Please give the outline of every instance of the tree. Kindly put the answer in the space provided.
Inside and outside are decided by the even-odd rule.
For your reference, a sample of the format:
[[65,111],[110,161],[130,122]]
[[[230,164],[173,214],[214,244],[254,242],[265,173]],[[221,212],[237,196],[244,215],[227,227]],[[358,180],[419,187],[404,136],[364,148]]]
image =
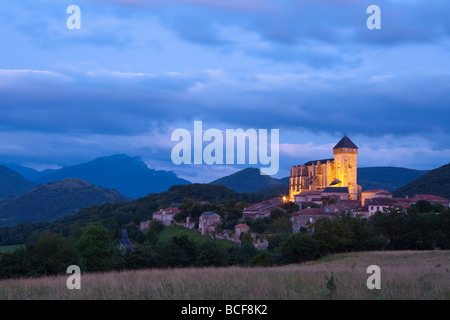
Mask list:
[[21,248],[13,252],[7,252],[0,255],[0,278],[16,278],[26,276],[30,274],[31,265],[27,257],[27,253],[25,248]]
[[387,238],[388,246],[391,250],[409,249],[410,245],[409,241],[404,237],[408,230],[407,221],[407,215],[402,209],[390,207],[383,212],[377,212],[372,216],[370,220],[371,224],[375,227],[376,232],[383,235]]
[[27,252],[34,275],[51,275],[62,274],[66,272],[68,266],[76,263],[78,256],[75,248],[68,238],[64,238],[60,235],[53,235],[48,229],[38,237],[36,242],[27,246]]
[[194,240],[188,236],[184,234],[178,236],[172,237],[170,241],[164,243],[158,242],[156,246],[156,250],[158,259],[162,267],[185,267],[194,265],[197,261],[198,253],[198,248]]
[[268,218],[260,218],[253,221],[252,221],[249,225],[251,229],[250,231],[253,232],[257,232],[255,233],[261,234],[265,231],[270,229],[270,219]]
[[271,210],[270,215],[270,219],[273,221],[283,217],[285,217],[289,218],[290,216],[289,214],[282,210],[278,208]]
[[229,256],[225,248],[219,246],[212,241],[208,241],[199,245],[199,253],[196,265],[201,266],[225,266],[229,264]]
[[297,203],[290,201],[282,204],[281,207],[282,208],[286,210],[288,215],[292,215],[291,214],[300,210],[300,206]]
[[258,250],[252,245],[247,243],[243,243],[239,248],[237,251],[236,256],[236,263],[243,266],[247,266],[251,265],[253,258],[254,257],[258,254]]
[[434,207],[433,206],[430,202],[424,200],[420,200],[413,204],[412,204],[408,212],[411,213],[423,213],[428,212],[435,211]]
[[87,226],[77,243],[77,247],[80,253],[80,260],[79,264],[81,269],[84,271],[107,271],[113,269],[116,263],[115,259],[117,258],[118,253],[106,228],[98,221]]
[[156,235],[164,229],[164,226],[162,222],[154,219],[154,220],[151,221],[149,225],[149,229]]
[[261,253],[253,257],[252,262],[253,265],[258,266],[263,266],[268,267],[273,266],[274,262],[274,258],[272,254],[270,252],[266,251],[262,251]]
[[317,219],[313,224],[313,228],[314,232],[313,237],[320,243],[322,252],[331,253],[347,251],[351,246],[354,240],[349,226],[345,224],[341,218],[337,217],[331,219],[326,217],[322,217]]
[[284,263],[298,263],[306,261],[311,260],[317,259],[320,255],[320,249],[319,242],[309,235],[301,233],[296,234],[292,235],[285,241],[281,245],[281,250],[283,257]]
[[135,269],[150,268],[159,267],[158,263],[157,256],[155,249],[151,246],[147,244],[137,247],[133,250],[128,250],[124,251],[121,265],[120,269]]
[[272,227],[272,231],[277,232],[275,233],[286,232],[287,233],[292,232],[292,223],[289,217],[281,217],[273,221]]

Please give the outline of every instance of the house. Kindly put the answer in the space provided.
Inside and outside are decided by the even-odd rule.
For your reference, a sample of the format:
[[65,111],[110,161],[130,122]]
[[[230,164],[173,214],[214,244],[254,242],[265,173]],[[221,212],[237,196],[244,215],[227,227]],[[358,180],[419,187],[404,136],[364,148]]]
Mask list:
[[409,208],[411,204],[411,200],[407,198],[373,198],[367,203],[368,211],[368,216],[373,216],[375,212],[379,211],[382,212],[387,209],[391,207],[401,209],[405,211],[406,212]]
[[393,198],[392,193],[384,189],[370,189],[372,190],[367,190],[362,192],[361,195],[361,205],[364,206],[372,199],[375,198]]
[[185,228],[190,229],[194,229],[196,223],[194,219],[192,219],[192,215],[190,214],[189,214],[186,219],[186,223],[184,225]]
[[336,198],[342,200],[350,200],[349,188],[347,187],[326,187],[321,193],[321,198]]
[[441,197],[433,195],[422,194],[418,194],[411,198],[410,197],[411,204],[416,204],[418,201],[423,200],[427,201],[433,204],[441,204],[448,209],[450,201],[448,199]]
[[324,211],[323,208],[307,208],[300,211],[296,212],[292,214],[291,218],[293,233],[298,233],[301,227],[307,227],[308,223],[312,223],[319,218],[324,217],[332,218],[337,215],[333,212],[334,213]]
[[141,222],[139,227],[139,231],[142,231],[148,229],[150,224],[151,220],[147,220],[149,221]]
[[314,203],[318,201],[322,202],[321,201],[321,195],[322,191],[309,191],[301,193],[295,195],[294,198],[294,202],[300,204]]
[[216,229],[216,228],[221,222],[221,216],[214,212],[205,212],[200,216],[199,221],[199,231],[200,231],[202,235],[211,235],[215,233]]
[[270,212],[275,209],[279,209],[285,211],[286,213],[286,210],[285,210],[280,207],[284,202],[282,198],[280,197],[275,197],[268,200],[253,205],[244,209],[242,215],[243,219],[256,219],[260,218],[269,217],[270,216]]
[[248,232],[250,228],[247,224],[244,223],[243,225],[242,223],[234,226],[235,232],[235,238],[239,239],[240,235],[243,233],[248,233]]
[[173,218],[176,214],[180,212],[179,208],[177,207],[170,207],[165,209],[161,209],[158,211],[153,213],[153,219],[161,221],[165,226],[168,226],[172,225]]
[[353,213],[355,209],[349,206],[344,205],[340,203],[333,203],[331,204],[325,205],[322,209],[324,212],[329,213],[339,214],[344,213],[353,214]]

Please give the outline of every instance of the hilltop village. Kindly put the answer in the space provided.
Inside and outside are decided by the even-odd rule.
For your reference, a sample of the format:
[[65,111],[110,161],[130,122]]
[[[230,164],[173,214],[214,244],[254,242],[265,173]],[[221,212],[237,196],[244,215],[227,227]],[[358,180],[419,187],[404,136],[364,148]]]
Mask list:
[[[310,161],[304,164],[291,166],[291,172],[289,190],[289,195],[277,197],[258,203],[251,204],[243,209],[242,216],[234,227],[234,231],[226,230],[219,227],[223,221],[222,216],[215,212],[204,212],[196,222],[189,214],[184,221],[177,221],[176,217],[180,212],[180,208],[176,206],[165,208],[153,213],[152,219],[160,221],[165,226],[177,225],[190,229],[198,230],[202,235],[208,235],[213,238],[220,239],[226,239],[240,244],[243,235],[248,234],[252,237],[254,246],[258,249],[267,249],[268,240],[254,232],[250,232],[249,222],[270,217],[274,211],[288,214],[293,234],[298,233],[303,228],[307,228],[319,218],[328,218],[332,219],[343,214],[353,217],[358,217],[369,219],[377,212],[385,212],[391,209],[397,209],[407,213],[410,207],[420,201],[426,201],[432,204],[437,204],[449,209],[449,200],[438,196],[426,194],[418,194],[410,198],[394,198],[391,192],[383,189],[362,190],[361,186],[357,184],[357,162],[358,148],[346,134],[336,145],[333,149],[334,158]],[[140,223],[139,230],[143,231],[149,228],[151,220]]]

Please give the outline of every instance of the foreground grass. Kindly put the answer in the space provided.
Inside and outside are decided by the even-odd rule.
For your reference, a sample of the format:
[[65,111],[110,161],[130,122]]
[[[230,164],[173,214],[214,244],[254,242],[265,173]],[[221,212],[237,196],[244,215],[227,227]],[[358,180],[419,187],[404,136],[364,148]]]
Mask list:
[[[67,290],[66,285],[67,276],[11,280],[0,281],[0,299],[144,299],[175,300],[184,299],[191,300],[224,299],[248,300],[332,299],[450,299],[450,251],[396,251],[392,252],[368,252],[332,255],[320,260],[304,264],[267,268],[244,268],[238,267],[216,268],[194,268],[163,270],[150,270],[115,272],[95,274],[83,274],[81,280],[81,290]],[[368,266],[375,264],[381,268],[381,290],[367,290],[366,282],[369,275],[366,271]],[[332,272],[338,286],[334,295],[325,288],[325,276],[330,277]]]

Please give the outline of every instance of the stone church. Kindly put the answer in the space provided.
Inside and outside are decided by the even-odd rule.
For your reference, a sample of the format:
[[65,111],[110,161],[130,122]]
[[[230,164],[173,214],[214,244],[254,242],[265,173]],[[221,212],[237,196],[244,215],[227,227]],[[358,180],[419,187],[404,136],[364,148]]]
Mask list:
[[296,165],[291,167],[289,196],[291,201],[295,201],[295,195],[312,191],[321,191],[328,187],[347,187],[348,189],[350,200],[360,200],[361,188],[357,183],[357,161],[358,147],[345,135],[336,145],[333,149],[334,158],[328,159],[310,161],[301,165]]

